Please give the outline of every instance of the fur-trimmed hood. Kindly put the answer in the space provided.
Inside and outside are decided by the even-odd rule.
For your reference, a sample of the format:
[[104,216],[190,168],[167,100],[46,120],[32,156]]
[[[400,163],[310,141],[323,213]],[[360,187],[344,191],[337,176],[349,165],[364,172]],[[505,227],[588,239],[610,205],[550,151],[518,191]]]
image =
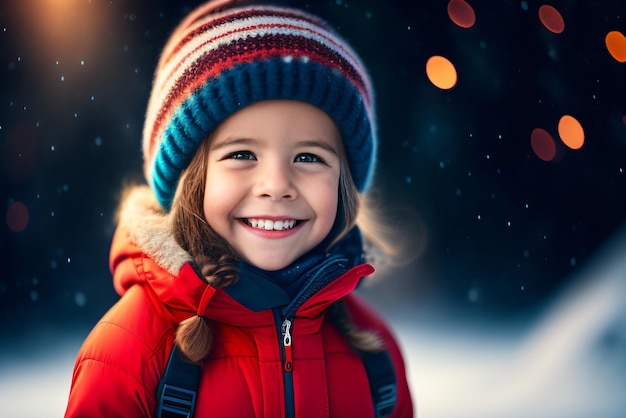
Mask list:
[[[237,283],[222,289],[214,289],[194,270],[191,255],[179,246],[171,231],[171,216],[162,210],[153,193],[147,186],[137,186],[127,192],[120,207],[119,224],[112,243],[110,258],[110,267],[114,277],[114,287],[121,296],[135,285],[149,285],[157,297],[175,317],[176,323],[197,313],[215,319],[247,323],[251,313],[288,305],[291,301],[282,288],[260,276],[243,274]],[[335,301],[345,296],[355,289],[360,279],[372,273],[374,268],[363,263],[349,270],[326,286],[298,308],[298,315],[315,316]],[[210,306],[206,305],[207,293],[212,294]]]
[[171,216],[164,212],[150,188],[146,186],[136,186],[127,191],[119,209],[119,228],[127,232],[130,240],[138,246],[146,255],[154,260],[164,269],[173,275],[177,275],[184,264],[192,261],[191,255],[176,242],[171,231]]

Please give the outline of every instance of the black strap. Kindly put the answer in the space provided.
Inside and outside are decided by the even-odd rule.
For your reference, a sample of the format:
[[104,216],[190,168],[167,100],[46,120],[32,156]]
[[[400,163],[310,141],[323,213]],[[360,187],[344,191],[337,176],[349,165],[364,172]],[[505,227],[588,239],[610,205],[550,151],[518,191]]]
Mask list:
[[397,385],[395,372],[393,363],[389,354],[387,351],[375,352],[376,353],[360,351],[359,353],[363,362],[369,381],[375,415],[376,418],[383,418],[391,416],[397,402]]
[[[175,344],[172,350],[165,373],[159,385],[158,393],[157,418],[189,418],[193,416],[201,372],[200,366],[187,360],[180,351],[179,347]],[[368,378],[376,418],[382,418],[389,417],[394,410],[397,400],[397,385],[394,367],[390,356],[387,351],[373,353],[360,351],[359,353],[364,365]]]
[[187,360],[181,352],[179,347],[175,344],[173,348],[163,377],[159,385],[157,393],[157,418],[189,418],[193,417],[199,383],[201,372],[200,366]]

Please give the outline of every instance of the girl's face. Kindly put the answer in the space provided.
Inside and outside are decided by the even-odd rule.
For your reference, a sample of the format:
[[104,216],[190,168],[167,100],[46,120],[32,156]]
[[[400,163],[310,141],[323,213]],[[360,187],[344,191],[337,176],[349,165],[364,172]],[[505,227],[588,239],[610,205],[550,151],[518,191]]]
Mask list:
[[253,104],[235,113],[216,128],[211,136],[204,202],[204,214],[209,225],[231,245],[242,259],[259,268],[270,271],[284,268],[320,243],[329,233],[334,223],[337,211],[340,167],[340,135],[335,124],[325,112],[309,104],[293,101],[273,100]]

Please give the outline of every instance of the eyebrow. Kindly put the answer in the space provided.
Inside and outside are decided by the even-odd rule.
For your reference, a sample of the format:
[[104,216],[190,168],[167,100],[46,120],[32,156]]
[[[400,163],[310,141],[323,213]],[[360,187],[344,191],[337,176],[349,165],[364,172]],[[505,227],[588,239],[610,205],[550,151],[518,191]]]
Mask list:
[[254,139],[246,138],[230,138],[232,139],[227,139],[218,143],[212,143],[209,149],[212,151],[218,150],[225,147],[233,145],[252,145],[258,142]]
[[[215,151],[229,146],[238,145],[253,145],[258,143],[259,141],[249,138],[238,138],[227,139],[218,143],[211,145],[210,150]],[[294,146],[301,147],[316,147],[327,151],[333,154],[338,157],[339,155],[338,151],[331,145],[324,141],[320,140],[316,140],[306,140],[298,141]]]
[[296,143],[296,146],[305,147],[315,147],[320,148],[329,152],[335,155],[336,156],[338,156],[338,151],[331,145],[321,140],[303,140],[305,141],[300,141]]

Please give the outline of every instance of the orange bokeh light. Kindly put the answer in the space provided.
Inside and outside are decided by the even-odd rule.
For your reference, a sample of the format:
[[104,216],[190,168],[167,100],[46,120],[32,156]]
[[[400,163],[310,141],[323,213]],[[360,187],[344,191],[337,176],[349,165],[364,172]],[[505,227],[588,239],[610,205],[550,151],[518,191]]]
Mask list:
[[558,132],[561,139],[565,145],[574,150],[580,149],[584,143],[584,130],[578,120],[569,115],[563,115],[559,121],[558,126]]
[[10,229],[15,232],[19,232],[23,231],[27,227],[29,220],[29,216],[27,207],[21,202],[17,201],[11,204],[7,210],[6,221],[9,228]]
[[548,5],[544,5],[539,8],[539,18],[543,25],[550,31],[554,33],[559,34],[564,31],[565,25],[564,21],[561,15],[555,7]]
[[463,0],[450,0],[447,7],[447,11],[450,18],[455,24],[463,28],[469,28],[474,25],[476,20],[475,13],[473,9],[470,4]]
[[606,35],[605,39],[605,43],[608,50],[611,56],[617,61],[622,63],[626,62],[626,36],[618,31],[611,31]]
[[545,130],[541,128],[535,128],[531,134],[531,146],[535,154],[541,159],[548,162],[553,160],[556,155],[556,145],[554,140],[552,136]]
[[428,78],[432,84],[441,89],[450,89],[456,85],[457,81],[457,73],[454,66],[447,58],[440,56],[431,56],[426,63],[426,71]]

